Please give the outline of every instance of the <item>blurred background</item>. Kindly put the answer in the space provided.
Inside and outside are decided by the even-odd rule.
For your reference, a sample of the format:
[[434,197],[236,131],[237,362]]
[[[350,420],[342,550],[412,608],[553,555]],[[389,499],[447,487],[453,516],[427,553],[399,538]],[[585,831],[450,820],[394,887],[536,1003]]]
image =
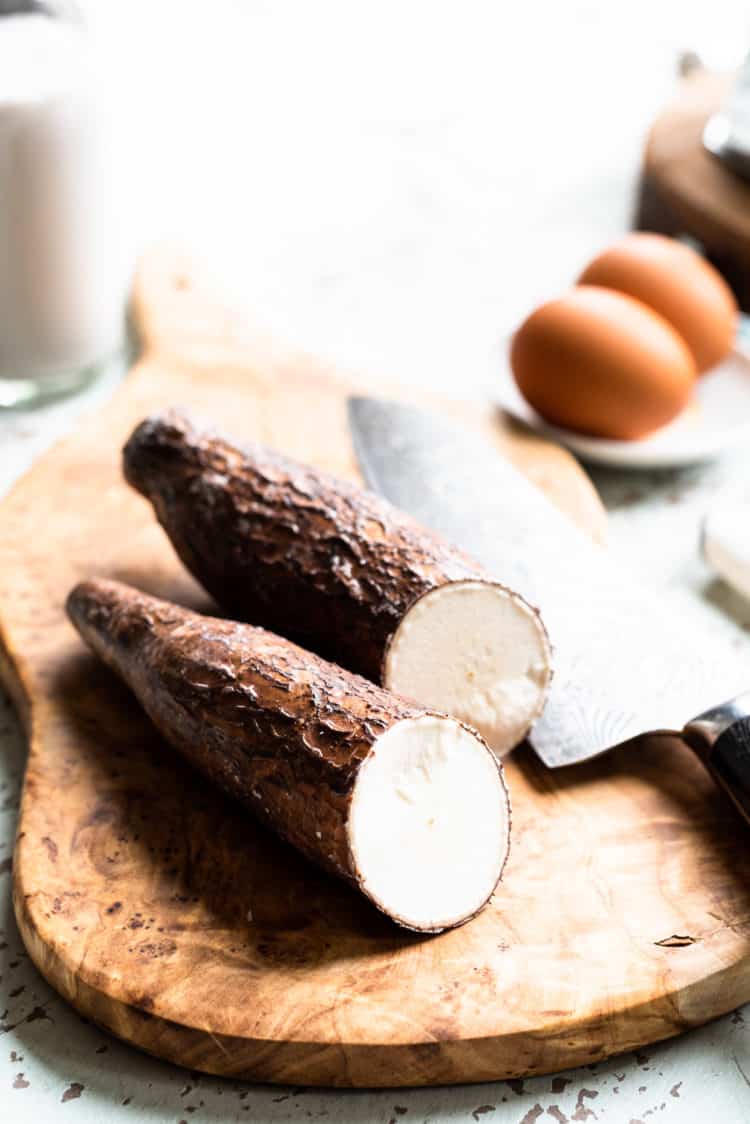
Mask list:
[[315,352],[349,366],[446,387],[488,387],[497,373],[497,342],[540,300],[565,288],[592,253],[629,224],[643,138],[654,116],[674,93],[679,52],[692,48],[712,67],[733,68],[750,48],[750,14],[742,0],[687,4],[678,0],[469,2],[384,1],[374,6],[337,0],[214,0],[209,6],[189,0],[82,0],[122,133],[123,222],[131,226],[135,246],[169,235],[205,251],[261,324]]

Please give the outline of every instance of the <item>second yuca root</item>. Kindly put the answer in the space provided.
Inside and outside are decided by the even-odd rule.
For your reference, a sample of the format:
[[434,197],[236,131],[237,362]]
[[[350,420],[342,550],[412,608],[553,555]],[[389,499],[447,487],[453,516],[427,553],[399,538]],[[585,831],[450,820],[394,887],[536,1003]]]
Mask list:
[[466,922],[487,903],[500,878],[509,847],[509,801],[500,766],[480,736],[452,718],[427,711],[260,628],[199,615],[116,582],[95,579],[78,585],[68,597],[68,615],[89,647],[127,683],[164,737],[212,780],[317,864],[349,881],[398,924],[420,931],[437,931]]
[[444,710],[478,729],[499,756],[521,742],[543,707],[551,675],[550,645],[540,615],[523,598],[495,580],[466,555],[371,492],[294,461],[260,445],[239,446],[217,434],[196,428],[185,416],[172,412],[143,421],[133,433],[124,450],[124,471],[129,482],[149,499],[181,559],[208,591],[235,617],[271,628],[358,673],[429,706]]

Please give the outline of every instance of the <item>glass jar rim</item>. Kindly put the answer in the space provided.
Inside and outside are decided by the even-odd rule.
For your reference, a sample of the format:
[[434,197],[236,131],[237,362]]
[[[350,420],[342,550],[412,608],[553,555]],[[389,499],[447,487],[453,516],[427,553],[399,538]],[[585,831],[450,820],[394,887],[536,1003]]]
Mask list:
[[75,0],[0,0],[0,19],[4,16],[31,15],[42,15],[52,18],[83,25],[84,19],[80,6]]

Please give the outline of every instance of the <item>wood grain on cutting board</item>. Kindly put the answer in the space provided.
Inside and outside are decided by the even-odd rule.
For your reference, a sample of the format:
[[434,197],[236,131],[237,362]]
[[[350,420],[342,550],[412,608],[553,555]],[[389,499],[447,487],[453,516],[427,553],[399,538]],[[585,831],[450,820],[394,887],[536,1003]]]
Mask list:
[[[146,260],[137,285],[135,313],[148,345],[144,357],[108,406],[39,462],[0,507],[2,671],[30,730],[30,750],[14,863],[15,910],[26,945],[41,971],[80,1011],[131,1043],[191,1068],[267,1081],[346,1085],[405,1085],[488,1080],[566,1068],[671,1035],[750,1000],[750,838],[690,753],[674,740],[653,738],[577,769],[550,773],[525,749],[507,763],[514,804],[514,840],[506,876],[493,904],[468,926],[432,939],[401,933],[349,888],[319,873],[193,774],[160,740],[123,686],[87,653],[63,614],[63,600],[75,580],[97,573],[200,608],[209,602],[182,570],[145,502],[120,481],[119,448],[135,422],[153,409],[181,403],[239,435],[254,436],[342,474],[356,472],[345,426],[342,379],[252,337],[179,255],[163,251]],[[594,535],[602,532],[601,508],[589,483],[568,455],[535,439],[509,434],[491,417],[473,418]]]

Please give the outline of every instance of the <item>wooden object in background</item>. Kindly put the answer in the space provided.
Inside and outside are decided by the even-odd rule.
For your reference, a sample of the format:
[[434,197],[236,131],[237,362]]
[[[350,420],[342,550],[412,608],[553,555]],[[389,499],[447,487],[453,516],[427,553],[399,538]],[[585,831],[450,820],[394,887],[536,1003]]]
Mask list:
[[705,149],[702,140],[703,129],[708,119],[719,107],[727,90],[729,78],[695,67],[681,81],[676,96],[655,121],[646,142],[634,225],[639,229],[660,232],[674,237],[687,236],[699,242],[707,258],[720,270],[734,290],[744,311],[750,311],[750,183],[739,177]]
[[[750,1000],[750,839],[742,823],[687,749],[671,739],[654,738],[572,770],[550,773],[527,751],[516,753],[506,767],[514,804],[512,853],[498,898],[475,920],[461,929],[429,939],[400,932],[349,888],[318,872],[190,771],[162,742],[123,686],[87,652],[63,614],[64,598],[76,580],[99,573],[189,605],[208,607],[204,596],[182,570],[146,502],[121,482],[119,449],[135,423],[149,411],[174,403],[339,473],[356,474],[343,413],[346,382],[304,358],[288,356],[252,338],[178,256],[157,252],[144,264],[136,289],[135,314],[146,344],[144,356],[110,403],[37,463],[0,507],[2,675],[23,714],[31,744],[14,859],[14,905],[24,941],[40,971],[81,1013],[145,1050],[191,1068],[264,1081],[365,1086],[481,1081],[546,1072],[599,1059],[677,1033]],[[570,513],[599,535],[602,509],[589,482],[568,455],[539,440],[505,432],[495,417],[472,418]]]

